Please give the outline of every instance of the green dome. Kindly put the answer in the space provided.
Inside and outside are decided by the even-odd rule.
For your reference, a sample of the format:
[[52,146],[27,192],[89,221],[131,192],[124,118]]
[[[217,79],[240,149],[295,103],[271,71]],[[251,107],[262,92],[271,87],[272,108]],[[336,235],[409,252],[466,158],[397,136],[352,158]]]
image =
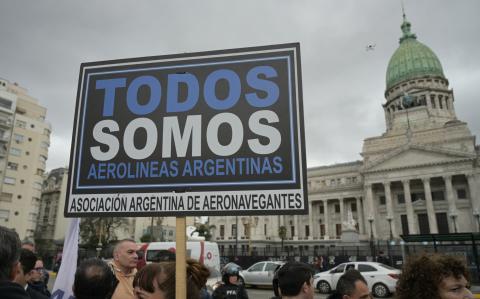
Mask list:
[[410,23],[405,20],[401,27],[404,35],[400,38],[400,45],[391,58],[388,65],[386,76],[386,80],[387,90],[398,83],[419,77],[432,76],[445,78],[441,64],[438,58],[430,48],[416,40],[416,35],[410,32]]

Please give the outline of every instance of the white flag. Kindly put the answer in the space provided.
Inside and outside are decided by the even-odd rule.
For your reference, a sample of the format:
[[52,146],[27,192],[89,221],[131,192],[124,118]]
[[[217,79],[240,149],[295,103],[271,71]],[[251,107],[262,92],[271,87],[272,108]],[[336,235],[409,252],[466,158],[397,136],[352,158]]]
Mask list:
[[77,264],[79,229],[80,218],[71,218],[70,225],[67,234],[66,234],[63,248],[62,261],[53,287],[51,299],[69,299],[74,298],[72,290]]

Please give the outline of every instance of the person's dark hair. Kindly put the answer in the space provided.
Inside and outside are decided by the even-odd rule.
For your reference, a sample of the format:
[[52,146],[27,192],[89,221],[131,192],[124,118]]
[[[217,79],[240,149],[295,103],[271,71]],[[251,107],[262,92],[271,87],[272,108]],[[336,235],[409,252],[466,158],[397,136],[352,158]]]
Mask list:
[[400,276],[396,289],[396,298],[401,299],[429,298],[434,299],[439,299],[439,286],[444,278],[451,277],[458,279],[462,276],[470,282],[470,276],[465,263],[460,258],[448,255],[438,254],[422,254],[408,259]]
[[310,286],[310,279],[313,277],[314,271],[310,266],[304,263],[298,262],[289,262],[284,265],[278,270],[278,282],[280,290],[282,296],[295,296],[299,294],[304,283]]
[[24,274],[28,274],[30,271],[34,269],[37,260],[37,256],[31,251],[27,249],[22,248],[20,254],[20,258],[19,260],[21,264],[22,268]]
[[357,281],[361,281],[367,285],[368,285],[365,279],[358,270],[352,269],[350,270],[349,270],[339,278],[336,288],[336,292],[343,296],[344,295],[346,295],[351,296],[354,292],[356,287],[355,285]]
[[[150,293],[154,292],[154,284],[156,284],[159,289],[163,291],[167,299],[175,299],[175,262],[161,262],[159,263],[154,263],[147,265],[137,272],[134,278],[133,284],[134,288],[138,287]],[[210,272],[207,267],[192,259],[187,259],[187,298],[199,298],[201,289],[205,284],[210,274]]]
[[106,262],[96,258],[93,258],[82,261],[76,271],[73,287],[73,293],[77,299],[100,299],[109,298],[113,292],[114,274]]
[[19,261],[21,244],[17,233],[12,230],[2,226],[0,226],[0,281],[11,280],[12,278],[11,276],[13,268],[18,261]]
[[280,297],[279,289],[278,272],[282,265],[278,265],[275,269],[274,272],[274,276],[272,282],[272,286],[275,297]]

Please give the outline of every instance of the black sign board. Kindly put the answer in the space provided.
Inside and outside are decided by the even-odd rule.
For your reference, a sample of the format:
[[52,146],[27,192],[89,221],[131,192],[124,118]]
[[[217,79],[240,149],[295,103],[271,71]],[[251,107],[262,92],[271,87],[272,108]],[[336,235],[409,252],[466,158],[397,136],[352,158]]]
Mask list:
[[114,216],[138,216],[159,215],[163,216],[285,214],[304,214],[308,212],[299,43],[279,45],[87,63],[81,64],[74,125],[65,217],[110,215]]

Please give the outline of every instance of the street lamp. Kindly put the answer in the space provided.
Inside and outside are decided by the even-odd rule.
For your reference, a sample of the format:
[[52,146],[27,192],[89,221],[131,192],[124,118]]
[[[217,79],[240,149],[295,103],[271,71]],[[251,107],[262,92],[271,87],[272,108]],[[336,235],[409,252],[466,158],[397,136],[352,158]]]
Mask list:
[[478,209],[474,209],[473,214],[476,220],[478,228],[479,233],[480,231],[480,213]]
[[374,219],[373,215],[370,215],[368,218],[368,220],[370,224],[370,244],[371,254],[373,258],[375,255],[374,241],[373,226]]
[[458,217],[458,215],[453,209],[450,213],[450,217],[452,220],[452,222],[454,227],[454,231],[455,233],[459,232],[457,230],[456,218]]
[[388,214],[387,218],[386,218],[389,224],[389,226],[390,236],[389,241],[392,241],[393,239],[392,223],[393,217],[389,215]]
[[389,240],[387,243],[388,256],[390,263],[391,267],[393,264],[393,260],[391,256],[391,252],[390,247],[392,245],[391,243],[393,239],[392,224],[393,217],[390,215],[389,214],[386,218],[389,224],[389,228],[390,232]]

